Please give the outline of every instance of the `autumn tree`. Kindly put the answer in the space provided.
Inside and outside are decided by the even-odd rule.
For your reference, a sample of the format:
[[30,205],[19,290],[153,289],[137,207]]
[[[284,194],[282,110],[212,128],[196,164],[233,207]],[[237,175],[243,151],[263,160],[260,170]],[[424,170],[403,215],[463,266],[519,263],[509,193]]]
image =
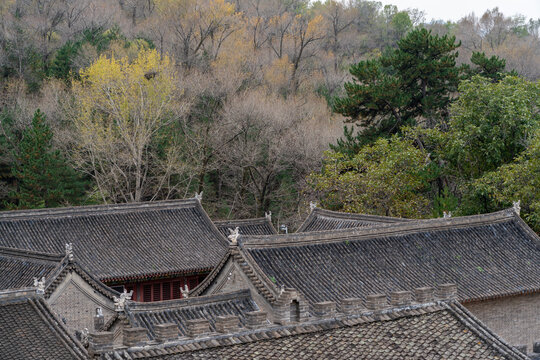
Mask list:
[[309,182],[317,194],[323,207],[350,212],[402,217],[421,217],[430,214],[429,184],[431,159],[427,152],[416,147],[413,139],[395,135],[389,139],[379,139],[372,144],[364,146],[354,157],[350,158],[340,152],[328,151],[325,155],[321,172],[311,174]]
[[73,82],[76,114],[73,118],[77,133],[77,157],[79,164],[95,181],[100,195],[104,201],[140,201],[150,198],[172,169],[160,174],[153,166],[156,162],[156,150],[152,147],[154,138],[158,132],[171,122],[175,96],[178,90],[173,62],[166,56],[162,57],[154,50],[142,50],[133,62],[129,62],[127,58],[120,59],[101,57],[88,68],[80,71],[81,82]]

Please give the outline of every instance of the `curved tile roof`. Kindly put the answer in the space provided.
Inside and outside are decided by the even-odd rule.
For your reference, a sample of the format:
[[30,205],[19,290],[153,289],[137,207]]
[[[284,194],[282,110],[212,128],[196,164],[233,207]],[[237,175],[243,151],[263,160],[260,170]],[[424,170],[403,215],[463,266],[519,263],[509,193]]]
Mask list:
[[[434,219],[361,228],[320,232],[267,236],[239,237],[239,246],[230,248],[228,257],[233,258],[248,276],[263,296],[273,303],[277,298],[281,286],[294,288],[303,294],[310,303],[350,297],[362,297],[370,293],[382,293],[428,285],[433,286],[449,282],[458,284],[461,301],[472,301],[540,291],[540,239],[512,210],[506,210],[499,213],[442,219]],[[201,294],[216,279],[220,271],[219,266],[194,290],[192,294]]]
[[349,213],[326,210],[317,207],[312,210],[306,219],[296,232],[306,232],[332,230],[344,229],[362,227],[377,225],[388,223],[394,223],[411,221],[413,220],[400,218],[381,216],[362,214]]
[[105,360],[120,359],[224,359],[296,359],[300,360],[323,359],[370,359],[377,360],[400,359],[411,359],[482,360],[486,359],[527,360],[527,356],[514,349],[479,322],[464,308],[456,302],[438,302],[385,310],[377,313],[371,312],[364,312],[348,316],[339,315],[329,319],[311,319],[307,322],[281,326],[271,325],[261,329],[251,330],[243,328],[232,334],[211,334],[197,338],[182,338],[165,344],[140,346],[102,354],[101,359]]
[[109,205],[22,211],[0,212],[0,246],[24,249],[41,252],[64,253],[65,243],[72,243],[75,257],[79,263],[103,281],[116,281],[209,271],[218,263],[226,251],[228,242],[215,227],[196,199],[185,200]]
[[67,359],[87,359],[88,355],[83,346],[70,335],[65,327],[54,315],[42,297],[35,296],[35,290],[31,292],[15,292],[11,295],[5,292],[0,292],[0,359]]
[[6,248],[0,247],[0,290],[5,289],[9,289],[29,287],[33,286],[33,280],[35,276],[40,279],[44,277],[47,279],[57,269],[61,267],[65,256],[57,254],[49,254],[17,249]]
[[239,233],[245,235],[271,235],[277,233],[271,222],[268,218],[265,217],[263,218],[231,220],[214,221],[214,223],[220,232],[226,237],[230,234],[229,229],[234,229],[239,226]]
[[180,336],[186,336],[186,321],[190,320],[203,318],[209,320],[210,330],[215,331],[215,321],[218,316],[235,315],[239,317],[239,322],[244,326],[246,322],[244,314],[247,312],[257,311],[258,307],[252,299],[248,290],[243,290],[230,293],[175,300],[149,303],[143,303],[129,302],[126,313],[130,322],[133,327],[143,327],[148,329],[148,334],[151,340],[155,337],[154,329],[155,325],[167,323],[174,323],[178,325]]

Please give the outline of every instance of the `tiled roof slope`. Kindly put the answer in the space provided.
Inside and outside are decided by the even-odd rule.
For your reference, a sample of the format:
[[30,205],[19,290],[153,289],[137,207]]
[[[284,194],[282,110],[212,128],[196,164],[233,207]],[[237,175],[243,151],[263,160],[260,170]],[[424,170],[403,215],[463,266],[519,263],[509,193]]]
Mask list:
[[75,258],[86,268],[103,281],[120,281],[129,279],[168,275],[174,275],[200,271],[208,271],[217,264],[226,251],[227,241],[215,227],[202,208],[198,200],[184,200],[127,204],[21,211],[0,212],[0,246],[25,249],[43,252],[60,253],[64,251],[65,243],[73,243]]
[[263,217],[265,218],[231,220],[215,221],[214,223],[218,229],[224,236],[228,236],[230,233],[229,228],[234,230],[237,226],[239,229],[239,233],[245,235],[269,235],[276,234],[276,231],[271,222],[267,217]]
[[241,329],[238,333],[225,335],[221,334],[212,334],[196,339],[186,339],[164,345],[139,347],[102,355],[102,359],[139,359],[144,358],[176,360],[183,359],[285,359],[307,360],[318,359],[359,359],[382,360],[405,359],[488,360],[503,359],[510,360],[517,359],[524,360],[528,358],[511,347],[479,322],[458,303],[438,302],[377,312],[368,312],[348,317],[340,316],[334,318],[254,330]]
[[[470,301],[540,291],[540,239],[521,219],[513,210],[506,210],[498,213],[465,217],[438,219],[328,232],[301,233],[269,237],[240,237],[238,248],[243,260],[242,266],[250,265],[249,275],[256,274],[260,280],[257,286],[264,286],[260,290],[270,301],[274,301],[281,285],[294,288],[303,294],[310,303],[349,297],[361,297],[370,293],[387,293],[404,288],[414,288],[422,285],[435,286],[440,283],[457,283],[460,289],[460,301]],[[201,292],[219,270],[217,267],[195,291]]]
[[252,299],[248,290],[230,293],[168,301],[149,303],[142,303],[130,302],[126,310],[128,319],[133,327],[143,327],[148,329],[148,334],[151,339],[155,338],[154,327],[155,325],[167,323],[176,323],[182,336],[186,336],[186,321],[189,320],[203,318],[209,320],[210,330],[215,331],[215,321],[218,316],[233,315],[238,316],[241,324],[246,325],[244,313],[248,312],[257,311],[258,307]]
[[13,249],[0,247],[0,290],[5,289],[11,289],[28,287],[33,286],[33,280],[35,276],[40,279],[43,277],[47,278],[61,266],[65,255],[39,253],[26,250]]
[[391,223],[406,222],[412,220],[408,219],[371,215],[340,212],[327,210],[319,208],[314,208],[296,232],[307,232],[331,230],[354,228],[370,226]]
[[18,360],[39,359],[47,360],[56,359],[88,359],[86,351],[67,331],[61,323],[53,314],[43,298],[37,297],[30,292],[21,292],[12,295],[5,292],[0,292],[0,359]]

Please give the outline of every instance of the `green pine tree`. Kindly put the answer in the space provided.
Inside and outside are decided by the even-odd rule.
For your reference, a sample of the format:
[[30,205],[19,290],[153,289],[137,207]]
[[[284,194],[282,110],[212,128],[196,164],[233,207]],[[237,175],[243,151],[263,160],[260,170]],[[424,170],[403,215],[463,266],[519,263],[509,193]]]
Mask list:
[[460,45],[453,37],[433,35],[427,29],[414,29],[398,42],[398,48],[389,52],[378,59],[362,61],[352,66],[350,72],[354,80],[345,84],[346,96],[335,99],[335,111],[349,118],[349,121],[359,125],[360,131],[357,141],[369,143],[381,136],[387,136],[397,133],[402,126],[415,125],[420,118],[430,128],[441,122],[445,122],[448,116],[448,107],[452,100],[452,94],[456,91],[460,78],[460,68],[456,66],[457,49]]
[[472,52],[471,61],[474,67],[465,66],[464,69],[468,78],[471,78],[475,75],[479,75],[486,78],[491,79],[492,82],[500,82],[506,75],[518,76],[517,72],[513,70],[509,72],[505,70],[506,66],[506,60],[495,55],[494,55],[489,58],[482,52]]
[[23,132],[23,137],[18,149],[14,155],[16,161],[12,173],[18,184],[18,191],[12,194],[12,207],[19,208],[31,208],[54,207],[63,205],[80,203],[85,193],[85,182],[73,168],[67,162],[58,149],[54,150],[52,146],[53,133],[45,121],[45,115],[38,109],[35,113],[30,127]]

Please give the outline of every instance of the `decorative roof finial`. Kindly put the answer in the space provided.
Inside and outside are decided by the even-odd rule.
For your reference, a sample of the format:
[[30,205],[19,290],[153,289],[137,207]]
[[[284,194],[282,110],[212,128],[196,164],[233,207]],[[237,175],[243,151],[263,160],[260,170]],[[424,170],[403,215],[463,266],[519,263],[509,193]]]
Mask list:
[[182,296],[182,298],[188,298],[189,296],[189,288],[187,284],[185,284],[184,288],[180,287],[180,291]]
[[89,340],[89,332],[88,328],[84,328],[81,332],[80,330],[80,342],[81,342],[83,346],[88,346]]
[[120,297],[113,296],[114,303],[115,309],[116,312],[120,312],[124,311],[126,301],[131,299],[133,293],[133,289],[128,293],[125,288],[123,292],[123,293],[120,294]]
[[202,202],[203,192],[202,190],[200,193],[195,193],[195,194],[194,198],[200,202]]
[[228,239],[230,240],[231,244],[237,245],[237,240],[240,234],[239,231],[239,227],[236,227],[234,230],[230,228],[228,229],[230,233],[230,235],[228,235]]
[[272,213],[270,210],[269,212],[265,212],[265,218],[269,220],[271,222]]
[[310,202],[310,210],[313,211],[316,207],[317,209],[317,202],[311,201]]
[[514,201],[513,204],[513,210],[518,214],[516,215],[520,215],[521,206],[520,205],[520,200],[516,201]]
[[33,279],[34,283],[34,287],[36,287],[36,293],[42,295],[45,293],[45,277],[42,277],[40,281],[39,278],[35,277]]
[[285,287],[283,283],[280,288],[279,296],[281,296],[285,290]]
[[66,243],[65,246],[65,250],[66,256],[67,256],[69,261],[73,261],[74,259],[73,248],[73,244],[71,243]]
[[452,217],[452,213],[450,210],[449,212],[443,211],[443,218],[450,218]]

